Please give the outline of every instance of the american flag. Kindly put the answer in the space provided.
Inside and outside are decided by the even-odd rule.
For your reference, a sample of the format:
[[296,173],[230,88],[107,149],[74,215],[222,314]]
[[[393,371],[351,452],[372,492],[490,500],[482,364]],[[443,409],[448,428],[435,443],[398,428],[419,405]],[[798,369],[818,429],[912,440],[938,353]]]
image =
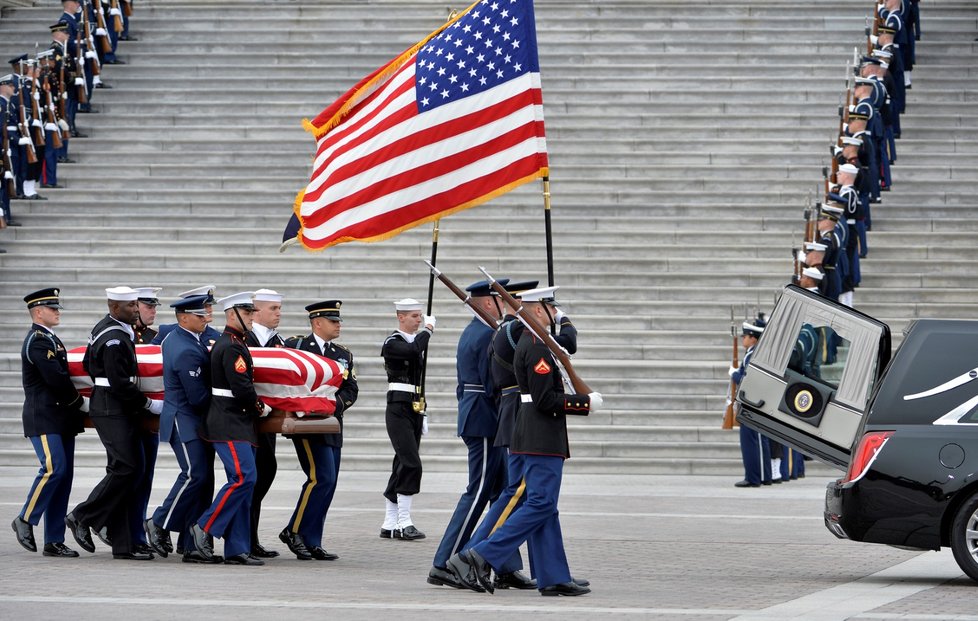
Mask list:
[[305,126],[318,140],[310,183],[296,198],[295,211],[302,225],[297,238],[309,250],[319,250],[348,240],[373,241],[389,238],[409,228],[482,203],[531,180],[547,175],[548,165],[532,0],[480,0],[431,35],[364,79]]
[[[254,362],[254,380],[256,391],[263,402],[275,409],[296,413],[301,417],[304,413],[331,414],[335,412],[335,394],[343,379],[342,370],[335,361],[309,352],[286,348],[249,348]],[[162,353],[159,345],[136,345],[138,372],[136,386],[149,398],[164,399]],[[94,382],[81,365],[86,346],[71,349],[67,353],[71,379],[77,390],[88,397]]]

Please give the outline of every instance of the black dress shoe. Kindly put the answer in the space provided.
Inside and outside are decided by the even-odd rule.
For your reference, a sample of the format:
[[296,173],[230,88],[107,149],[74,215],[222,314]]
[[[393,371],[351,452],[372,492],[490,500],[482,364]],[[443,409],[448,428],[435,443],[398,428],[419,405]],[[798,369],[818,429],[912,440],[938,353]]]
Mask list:
[[[102,89],[110,89],[114,88],[110,85],[103,83],[101,83],[97,85],[96,84],[95,88]],[[108,63],[111,64],[118,64],[116,63]],[[91,111],[89,112],[93,112],[95,111]]]
[[440,585],[449,586],[458,589],[463,589],[467,587],[460,583],[448,569],[436,567],[432,567],[427,578],[427,583],[435,585]]
[[255,558],[247,554],[242,553],[238,555],[228,557],[223,560],[224,564],[234,565],[257,566],[263,566],[265,563],[261,559]]
[[133,551],[126,553],[113,553],[113,559],[118,560],[124,560],[147,561],[152,560],[155,558],[153,554],[146,552]]
[[19,544],[27,550],[31,552],[36,552],[37,548],[33,533],[33,528],[31,524],[25,521],[18,516],[11,523],[12,528],[16,535]]
[[139,39],[135,37],[129,36],[122,37],[120,36],[119,40],[122,41],[138,41]]
[[176,548],[176,554],[182,556],[185,552],[184,548],[182,546],[178,545]]
[[[67,164],[72,164],[77,163],[77,161],[67,157],[62,157],[64,158],[58,158],[58,163]],[[41,186],[44,187],[65,187],[63,186]]]
[[256,558],[274,558],[279,556],[281,554],[277,551],[264,548],[261,544],[256,542],[253,546],[251,550],[250,554]]
[[518,571],[513,572],[500,575],[496,575],[493,583],[495,588],[500,589],[506,589],[511,588],[523,590],[533,589],[537,588],[537,583],[535,579],[530,578]]
[[79,546],[83,549],[91,553],[95,552],[95,547],[91,537],[91,533],[89,527],[80,523],[71,511],[65,518],[65,522]]
[[19,227],[23,225],[18,221],[11,219],[7,221],[7,225],[13,227]]
[[71,133],[71,137],[76,138],[86,138],[89,136],[86,134],[84,134],[76,130],[72,130]]
[[320,546],[314,546],[308,549],[308,550],[314,560],[330,561],[339,560],[339,555],[332,553],[330,553]]
[[389,529],[385,529],[383,527],[380,531],[380,538],[391,539],[393,531]]
[[746,480],[742,480],[734,484],[734,486],[739,488],[754,487],[760,487],[760,484],[751,483]]
[[108,534],[107,527],[103,526],[101,529],[96,532],[97,537],[99,538],[102,543],[109,547],[113,546],[112,545],[112,541]]
[[485,592],[486,590],[480,583],[474,567],[470,563],[467,552],[454,554],[447,562],[447,569],[451,573],[455,580],[461,587],[469,589],[476,592]]
[[184,552],[182,558],[182,562],[186,563],[207,564],[219,564],[223,562],[223,557],[219,556],[215,556],[208,558],[204,557],[201,553],[195,550]]
[[127,64],[126,62],[118,59],[114,59],[116,60],[107,61],[106,60],[104,64],[115,65],[123,65]]
[[133,543],[133,552],[140,554],[148,554],[155,557],[153,548],[147,544],[143,543]]
[[72,558],[80,556],[78,552],[71,549],[59,542],[49,543],[44,545],[42,555],[48,557]]
[[586,579],[579,579],[572,576],[571,581],[578,585],[582,587],[586,587],[590,586],[590,581]]
[[207,533],[196,523],[191,525],[190,530],[197,552],[206,559],[210,560],[214,558],[214,554],[213,545]]
[[[63,189],[64,187],[63,185],[53,184],[42,184],[41,187],[48,189]],[[74,163],[74,160],[70,160],[67,158],[63,158],[64,162],[69,163]],[[57,161],[62,162],[62,158]]]
[[168,557],[168,553],[163,544],[161,539],[167,534],[164,530],[156,525],[150,517],[143,522],[144,529],[147,539],[147,543],[150,548],[164,558]]
[[542,596],[577,596],[592,592],[588,587],[580,586],[574,582],[567,582],[545,587],[539,590]]
[[313,558],[302,538],[299,534],[286,528],[279,534],[279,539],[288,546],[288,547],[296,556],[300,560],[310,560]]
[[417,529],[413,524],[403,529],[396,529],[392,531],[391,536],[396,539],[411,540],[418,540],[426,538],[425,534]]
[[7,251],[5,249],[1,248],[0,249],[0,254],[5,254]]

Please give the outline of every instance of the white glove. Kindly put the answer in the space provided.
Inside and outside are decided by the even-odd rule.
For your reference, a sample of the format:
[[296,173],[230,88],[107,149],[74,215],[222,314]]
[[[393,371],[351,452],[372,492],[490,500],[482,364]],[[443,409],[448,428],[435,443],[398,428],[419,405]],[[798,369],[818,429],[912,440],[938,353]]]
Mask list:
[[263,404],[263,413],[259,416],[263,418],[266,417],[271,414],[272,410],[272,409],[269,405],[265,404]]
[[82,396],[82,404],[79,408],[81,412],[85,413],[89,413],[90,401],[89,397]]
[[425,315],[423,320],[424,326],[429,326],[433,330],[436,325],[436,320],[435,316]]
[[562,310],[558,309],[555,314],[554,317],[555,323],[560,324],[562,319],[565,317],[565,313]]
[[422,428],[422,435],[427,435],[428,431],[428,417],[425,413],[425,415],[423,415]]
[[739,371],[739,368],[731,366],[728,370],[728,376],[733,377],[734,374]]
[[598,410],[603,404],[603,400],[602,395],[598,392],[593,392],[588,394],[590,401],[590,409],[592,412]]
[[164,401],[159,399],[148,399],[147,409],[153,414],[157,416],[161,414],[163,407]]

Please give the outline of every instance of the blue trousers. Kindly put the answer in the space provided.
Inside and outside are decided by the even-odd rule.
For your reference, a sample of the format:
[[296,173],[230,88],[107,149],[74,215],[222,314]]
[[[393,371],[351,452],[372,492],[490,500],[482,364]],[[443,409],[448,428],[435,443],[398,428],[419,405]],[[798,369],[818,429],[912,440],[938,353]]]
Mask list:
[[[462,550],[466,550],[486,539],[511,516],[513,512],[523,504],[526,498],[524,481],[525,455],[509,453],[507,467],[507,484],[496,500],[491,503],[488,511],[467,542],[462,546]],[[510,573],[523,569],[522,557],[517,549],[498,569],[498,573],[503,574]]]
[[322,547],[322,539],[325,519],[336,489],[341,453],[341,448],[326,445],[322,439],[317,437],[309,438],[293,437],[293,442],[300,465],[307,478],[303,484],[297,504],[289,522],[289,529],[299,534],[308,547]]
[[45,132],[46,147],[44,151],[44,165],[41,180],[41,184],[52,185],[57,185],[57,161],[59,150],[53,147],[53,138],[54,132],[47,130]]
[[493,447],[493,438],[487,437],[462,436],[468,450],[468,483],[458,502],[434,557],[433,566],[441,568],[445,568],[450,557],[461,550],[470,537],[489,502],[496,502],[506,482],[505,447]]
[[250,525],[250,512],[252,495],[257,478],[255,459],[255,448],[247,441],[213,442],[214,449],[224,465],[228,481],[218,492],[212,504],[199,519],[198,523],[203,530],[212,536],[224,539],[224,552],[226,557],[250,553],[251,548]]
[[63,543],[65,539],[65,518],[73,477],[75,435],[47,434],[29,437],[42,466],[32,485],[26,502],[20,514],[20,518],[34,526],[38,524],[43,513],[45,519],[44,534],[44,543]]
[[201,515],[211,503],[214,487],[214,466],[215,452],[212,444],[199,439],[195,439],[185,443],[179,440],[178,433],[171,434],[170,445],[173,450],[181,470],[169,493],[161,505],[153,513],[152,519],[157,526],[166,530],[180,533],[179,546],[187,550],[196,549],[188,530],[195,518]]
[[514,553],[518,553],[519,546],[525,541],[530,551],[533,573],[539,589],[572,580],[564,550],[559,519],[558,504],[564,458],[551,456],[526,455],[525,467],[526,501],[487,539],[473,546],[472,550],[477,552],[499,573],[502,566]]
[[130,530],[133,535],[133,542],[146,544],[146,537],[143,522],[146,517],[152,486],[159,445],[159,434],[142,430],[141,439],[143,462],[143,474],[136,487],[133,501],[133,506],[130,510]]
[[745,473],[745,480],[754,485],[770,482],[772,478],[770,446],[768,439],[758,432],[749,429],[740,425],[740,443]]

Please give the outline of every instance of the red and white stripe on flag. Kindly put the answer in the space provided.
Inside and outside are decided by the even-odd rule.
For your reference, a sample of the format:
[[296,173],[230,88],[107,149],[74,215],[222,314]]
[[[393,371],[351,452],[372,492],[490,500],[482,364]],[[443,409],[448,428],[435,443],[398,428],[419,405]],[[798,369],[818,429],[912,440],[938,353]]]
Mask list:
[[[250,348],[254,364],[254,379],[256,391],[261,399],[270,407],[284,411],[301,413],[308,412],[331,414],[335,412],[335,393],[343,381],[342,370],[335,361],[309,352],[285,348]],[[158,399],[164,398],[162,354],[159,345],[136,345],[139,374],[136,384],[147,397]],[[68,351],[69,372],[77,389],[86,396],[90,395],[93,382],[81,365],[86,347],[78,347]]]
[[318,140],[310,182],[296,199],[295,207],[301,226],[298,238],[305,248],[316,251],[346,241],[380,241],[415,226],[479,204],[548,173],[548,168],[532,0],[482,0],[363,80],[305,126]]

